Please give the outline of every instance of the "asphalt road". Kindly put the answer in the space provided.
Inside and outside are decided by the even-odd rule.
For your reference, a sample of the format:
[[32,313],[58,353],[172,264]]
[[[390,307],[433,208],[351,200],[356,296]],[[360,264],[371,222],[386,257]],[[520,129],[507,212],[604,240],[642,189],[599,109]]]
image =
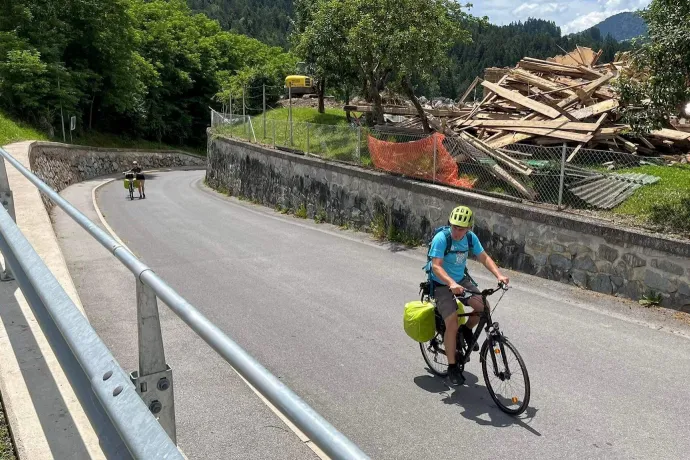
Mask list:
[[[467,384],[455,390],[428,373],[418,347],[402,330],[402,309],[405,302],[416,299],[425,255],[424,250],[404,250],[372,241],[367,235],[282,215],[270,209],[222,196],[202,186],[204,171],[175,171],[156,174],[147,184],[147,199],[129,202],[119,180],[98,190],[97,199],[106,220],[125,243],[168,283],[368,454],[379,459],[434,458],[687,458],[690,453],[688,402],[690,395],[690,329],[664,310],[651,311],[629,302],[517,273],[510,273],[513,286],[493,314],[526,361],[533,386],[529,410],[517,420],[500,412],[487,394],[477,356],[466,368]],[[179,444],[190,458],[304,458],[314,455],[265,406],[218,356],[163,306],[162,319],[167,359],[174,371]],[[136,323],[132,275],[95,243],[89,243],[59,210],[54,217],[58,238],[90,321],[126,370],[136,368]],[[62,194],[97,220],[90,202],[94,181],[69,187]],[[491,275],[476,264],[470,267],[483,286],[492,284]]]

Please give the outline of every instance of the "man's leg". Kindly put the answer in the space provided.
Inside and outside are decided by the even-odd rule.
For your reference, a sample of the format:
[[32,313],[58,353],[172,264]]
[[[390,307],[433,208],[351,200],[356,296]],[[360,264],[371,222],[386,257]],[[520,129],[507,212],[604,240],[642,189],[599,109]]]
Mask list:
[[455,312],[444,319],[445,325],[444,343],[449,366],[456,364],[456,358],[455,354],[456,346],[456,339],[458,328],[458,320],[457,313]]
[[445,326],[444,343],[447,359],[449,364],[448,371],[448,377],[452,385],[462,385],[465,379],[462,374],[461,370],[456,361],[456,338],[458,327],[457,304],[452,293],[447,286],[435,286],[435,294],[436,306],[439,312],[444,319]]

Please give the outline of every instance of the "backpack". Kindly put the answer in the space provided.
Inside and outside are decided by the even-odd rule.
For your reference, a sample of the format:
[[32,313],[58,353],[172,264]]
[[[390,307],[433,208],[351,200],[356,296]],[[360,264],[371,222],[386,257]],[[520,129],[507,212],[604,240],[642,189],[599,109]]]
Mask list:
[[[436,235],[440,232],[444,232],[446,240],[446,247],[444,251],[444,257],[451,253],[464,252],[466,251],[452,251],[452,239],[450,226],[443,226],[435,228],[427,244],[429,248],[427,254],[427,262],[424,267],[423,267],[428,276],[428,280],[431,281],[432,267],[432,259],[430,255],[431,243]],[[473,251],[473,231],[468,231],[464,238],[467,238],[468,244],[468,253]],[[467,268],[465,268],[465,275],[467,275]]]

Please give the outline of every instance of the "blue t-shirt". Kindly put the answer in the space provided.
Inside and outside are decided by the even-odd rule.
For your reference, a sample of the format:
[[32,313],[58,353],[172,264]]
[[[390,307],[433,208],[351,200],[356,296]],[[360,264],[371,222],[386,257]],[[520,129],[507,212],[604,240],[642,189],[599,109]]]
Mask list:
[[[439,232],[433,238],[430,246],[429,255],[433,258],[443,258],[443,268],[452,279],[458,282],[464,277],[465,270],[469,249],[468,238],[472,238],[473,243],[472,256],[476,256],[482,253],[484,249],[476,235],[472,232],[468,232],[461,240],[452,240],[451,252],[444,256],[446,245],[446,236],[444,232]],[[445,284],[432,272],[431,276],[433,280],[439,283]]]

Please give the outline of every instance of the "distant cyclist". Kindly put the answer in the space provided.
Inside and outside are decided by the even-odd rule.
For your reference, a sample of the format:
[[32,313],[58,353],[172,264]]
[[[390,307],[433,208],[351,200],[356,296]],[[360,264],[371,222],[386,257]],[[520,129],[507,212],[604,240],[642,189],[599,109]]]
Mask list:
[[[432,263],[432,271],[431,278],[436,306],[445,323],[444,343],[448,362],[448,376],[452,385],[461,385],[464,381],[462,371],[456,362],[455,353],[448,351],[456,349],[456,338],[458,327],[457,305],[453,294],[460,295],[466,290],[474,294],[479,292],[469,275],[466,276],[466,264],[468,255],[475,256],[500,282],[508,284],[509,278],[503,275],[493,260],[486,253],[476,235],[470,230],[473,224],[473,213],[467,206],[457,206],[450,214],[449,219],[451,242],[451,248],[447,249],[447,233],[439,231],[432,240],[429,251]],[[472,340],[472,330],[479,322],[479,316],[469,316],[466,324],[460,328],[467,344]],[[467,302],[476,313],[484,309],[481,295],[473,295]]]
[[143,173],[142,168],[138,165],[137,161],[133,161],[130,171],[135,174],[135,178],[138,182],[138,186],[139,198],[142,199],[146,199],[145,192],[145,176]]

